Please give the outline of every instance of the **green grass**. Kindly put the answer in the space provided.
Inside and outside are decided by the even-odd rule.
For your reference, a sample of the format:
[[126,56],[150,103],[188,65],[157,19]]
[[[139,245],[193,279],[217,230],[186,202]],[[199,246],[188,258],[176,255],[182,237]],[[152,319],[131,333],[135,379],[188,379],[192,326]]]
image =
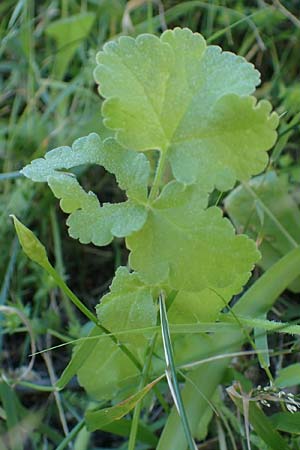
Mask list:
[[[278,143],[273,150],[269,169],[287,178],[286,196],[292,196],[299,210],[300,167],[299,162],[300,60],[300,24],[299,7],[296,1],[275,2],[229,1],[222,0],[145,2],[129,10],[129,3],[122,0],[64,0],[60,1],[2,0],[0,7],[0,87],[0,249],[0,304],[17,310],[19,314],[10,314],[0,311],[1,326],[0,345],[1,370],[0,391],[0,449],[24,450],[57,449],[92,450],[110,448],[127,449],[132,415],[126,417],[127,424],[105,428],[103,432],[90,433],[83,426],[82,417],[87,406],[93,406],[92,402],[73,380],[66,389],[55,395],[44,388],[52,385],[67,365],[71,352],[71,345],[37,356],[31,375],[23,385],[17,383],[30,361],[30,336],[19,315],[25,315],[34,334],[38,351],[84,336],[84,318],[68,301],[67,297],[41,268],[29,261],[19,249],[9,215],[14,213],[33,230],[47,248],[51,263],[75,294],[92,310],[109,285],[116,267],[125,262],[127,257],[122,240],[102,249],[81,245],[67,236],[64,218],[47,187],[24,179],[17,173],[25,164],[57,146],[70,144],[74,139],[93,131],[108,135],[100,120],[101,100],[96,91],[92,76],[95,54],[106,41],[122,34],[136,35],[143,32],[159,33],[164,27],[185,26],[202,33],[209,42],[244,56],[255,65],[262,74],[262,82],[257,96],[269,99],[281,116]],[[286,415],[272,420],[268,416],[288,413],[284,402],[271,402],[271,408],[264,407],[263,420],[257,410],[258,399],[247,415],[239,403],[231,400],[223,387],[214,392],[206,392],[218,415],[208,408],[197,425],[198,448],[246,449],[250,442],[253,449],[274,448],[278,430],[285,431],[281,438],[290,449],[300,449],[299,432],[295,432],[295,420],[289,421]],[[168,396],[167,382],[161,382],[157,391],[144,399],[139,432],[136,436],[136,449],[151,449],[166,420],[172,401]],[[247,395],[259,385],[266,386],[269,381],[257,355],[245,355],[235,359],[233,364],[221,362],[211,363],[211,375],[228,387],[237,379]],[[270,356],[270,370],[275,379],[281,369],[298,362],[299,336],[277,333],[267,328],[269,348],[275,350]],[[100,193],[101,201],[118,201],[120,196],[112,176],[94,169],[78,169],[84,187]],[[268,318],[292,324],[298,321],[300,310],[297,293],[286,289],[269,313]],[[265,444],[260,422],[267,420],[269,447]],[[257,233],[258,243],[268,241],[269,235]],[[208,406],[200,392],[194,402]],[[245,425],[249,419],[253,427],[248,438]],[[300,236],[300,222],[297,227],[287,232]],[[260,276],[262,270],[256,269],[251,283]],[[255,203],[259,216],[264,217],[263,209]],[[223,198],[218,192],[212,202]],[[293,393],[299,394],[297,385]],[[157,5],[164,6],[160,12]]]

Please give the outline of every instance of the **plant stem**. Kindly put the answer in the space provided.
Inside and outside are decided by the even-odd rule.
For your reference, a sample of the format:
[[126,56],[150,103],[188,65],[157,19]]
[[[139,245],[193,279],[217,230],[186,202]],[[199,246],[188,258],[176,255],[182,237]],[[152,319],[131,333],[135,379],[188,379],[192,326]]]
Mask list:
[[56,449],[57,450],[62,450],[66,448],[68,444],[72,441],[84,426],[85,425],[85,421],[83,418],[70,432],[59,445]]
[[53,266],[48,262],[46,267],[44,267],[47,271],[54,279],[56,283],[62,290],[65,294],[82,313],[106,334],[108,334],[113,341],[128,357],[141,372],[142,370],[142,366],[136,358],[125,345],[120,342],[111,332],[100,324],[97,318],[81,301],[69,288],[59,275]]
[[148,28],[147,32],[153,34],[154,31],[153,30],[152,20],[153,16],[153,9],[152,0],[148,0],[147,3],[147,18],[148,24],[147,28]]
[[48,267],[47,268],[47,272],[52,276],[56,283],[61,289],[64,293],[81,312],[91,321],[97,325],[99,324],[97,318],[81,301],[69,288],[63,280],[59,275],[53,266],[49,263]]
[[[50,218],[52,230],[54,247],[55,259],[55,263],[56,269],[60,276],[64,281],[65,277],[65,271],[62,252],[61,243],[61,239],[55,209],[52,207],[50,210]],[[78,323],[74,310],[63,291],[62,294],[62,299],[66,314],[72,325],[77,325]]]
[[[138,389],[139,390],[143,389],[147,381],[148,377],[154,349],[157,337],[157,333],[155,333],[150,342],[147,350],[147,354],[146,359]],[[137,403],[134,409],[134,411],[128,445],[128,450],[134,450],[135,448],[137,434],[140,416],[142,405],[142,400]]]
[[153,201],[156,197],[158,194],[163,175],[165,167],[166,161],[166,155],[167,155],[166,151],[161,151],[160,154],[153,183],[149,196],[149,201]]

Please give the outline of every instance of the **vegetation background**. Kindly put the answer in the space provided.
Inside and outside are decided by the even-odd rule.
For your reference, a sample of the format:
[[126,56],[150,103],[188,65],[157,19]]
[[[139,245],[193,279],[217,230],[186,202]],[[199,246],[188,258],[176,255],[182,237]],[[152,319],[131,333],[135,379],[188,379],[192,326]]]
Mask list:
[[[29,261],[20,249],[8,214],[15,214],[34,231],[47,248],[52,262],[71,288],[92,309],[107,290],[116,268],[128,259],[121,239],[102,249],[89,245],[84,246],[68,237],[63,213],[58,209],[58,202],[45,184],[34,184],[20,176],[18,171],[31,160],[58,146],[71,144],[76,138],[94,131],[106,136],[108,132],[101,123],[101,99],[97,93],[92,74],[96,53],[106,41],[123,34],[134,36],[146,32],[159,34],[164,29],[179,26],[201,32],[208,41],[243,56],[255,64],[263,77],[256,96],[269,99],[281,117],[278,143],[273,151],[270,165],[285,182],[280,192],[293,199],[293,220],[287,225],[296,241],[300,242],[300,223],[298,206],[300,201],[299,129],[300,107],[300,0],[271,1],[221,0],[196,1],[104,0],[2,0],[0,4],[0,87],[0,307],[1,332],[0,339],[1,379],[0,384],[0,449],[31,450],[71,448],[75,450],[126,449],[126,430],[122,433],[115,427],[90,435],[82,426],[83,412],[90,401],[75,382],[60,394],[49,393],[42,387],[53,384],[68,362],[72,349],[70,345],[37,355],[33,368],[27,377],[28,385],[18,383],[20,375],[28,366],[32,332],[38,351],[81,337],[82,331],[82,318],[41,268]],[[271,335],[268,342],[277,350],[276,368],[290,367],[290,373],[285,375],[285,385],[293,386],[300,381],[299,342],[298,336],[278,337]],[[101,194],[101,201],[118,201],[120,194],[116,187],[114,178],[99,168],[79,169],[78,173],[85,188]],[[154,446],[147,440],[147,431],[153,436],[164,424],[165,416],[159,407],[155,407],[149,402],[143,417],[145,428],[138,448],[150,449]],[[287,291],[276,304],[273,315],[283,321],[297,320],[300,316],[299,293]],[[266,383],[256,356],[236,360],[235,369],[255,386]],[[216,420],[203,437],[198,449],[230,448]],[[224,404],[238,448],[247,448],[241,419],[237,416],[234,407],[224,397]],[[300,412],[295,412],[286,438],[291,448],[300,449]],[[276,206],[276,191],[268,200],[270,209]],[[268,237],[256,230],[258,244]]]

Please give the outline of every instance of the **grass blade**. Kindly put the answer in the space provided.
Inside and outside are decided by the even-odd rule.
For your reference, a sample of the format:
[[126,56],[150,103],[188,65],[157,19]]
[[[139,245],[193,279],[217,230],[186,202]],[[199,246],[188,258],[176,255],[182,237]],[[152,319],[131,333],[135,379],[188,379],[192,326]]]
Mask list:
[[165,354],[166,366],[166,375],[172,396],[179,415],[181,420],[187,442],[190,450],[196,450],[197,447],[194,441],[188,421],[183,402],[181,395],[177,378],[176,369],[174,360],[167,315],[165,303],[163,294],[160,294],[159,299],[160,314],[162,335],[163,341],[163,345]]

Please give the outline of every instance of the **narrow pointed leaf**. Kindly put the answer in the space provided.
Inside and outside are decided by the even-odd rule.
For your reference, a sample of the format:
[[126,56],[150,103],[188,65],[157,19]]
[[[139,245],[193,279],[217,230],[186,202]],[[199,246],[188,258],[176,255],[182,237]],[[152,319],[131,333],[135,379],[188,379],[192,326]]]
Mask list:
[[112,407],[103,409],[96,411],[87,411],[85,416],[87,429],[91,432],[102,428],[102,427],[120,419],[130,412],[134,408],[136,404],[142,400],[145,396],[163,377],[159,377],[147,385],[141,390],[135,394],[118,404]]
[[48,268],[50,265],[45,248],[42,244],[30,229],[29,229],[24,225],[13,215],[11,214],[17,234],[19,241],[24,252],[29,258],[44,268]]

